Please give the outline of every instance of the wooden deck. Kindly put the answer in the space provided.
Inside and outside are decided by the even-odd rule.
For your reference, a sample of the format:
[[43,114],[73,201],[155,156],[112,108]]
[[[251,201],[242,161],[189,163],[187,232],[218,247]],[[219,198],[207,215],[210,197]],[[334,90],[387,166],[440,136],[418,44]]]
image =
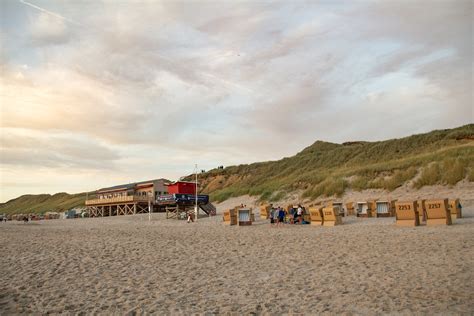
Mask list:
[[86,206],[93,205],[99,205],[118,204],[125,203],[148,202],[148,200],[152,198],[151,197],[145,196],[122,196],[118,197],[102,199],[94,199],[86,200],[85,203]]
[[86,200],[85,203],[89,217],[115,216],[122,215],[130,215],[148,212],[149,202],[153,209],[154,204],[152,198],[148,196],[130,196],[121,196],[110,198],[94,199]]

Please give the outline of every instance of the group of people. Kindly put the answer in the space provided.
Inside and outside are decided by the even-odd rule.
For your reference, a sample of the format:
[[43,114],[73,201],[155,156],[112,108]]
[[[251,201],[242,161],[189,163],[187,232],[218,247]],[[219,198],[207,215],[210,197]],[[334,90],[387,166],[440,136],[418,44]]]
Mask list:
[[[286,222],[293,224],[305,224],[303,216],[305,213],[305,208],[300,205],[296,208],[291,208],[287,213],[283,208],[279,206],[271,209],[270,214],[270,221],[271,225],[280,226]],[[284,221],[286,220],[288,214],[290,217],[288,221]]]

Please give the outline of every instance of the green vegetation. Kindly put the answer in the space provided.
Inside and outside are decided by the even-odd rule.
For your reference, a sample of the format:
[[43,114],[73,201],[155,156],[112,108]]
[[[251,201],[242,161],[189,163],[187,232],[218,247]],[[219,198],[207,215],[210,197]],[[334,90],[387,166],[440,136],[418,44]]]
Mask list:
[[458,182],[464,179],[466,175],[467,165],[467,161],[463,159],[450,159],[443,161],[442,170],[440,173],[441,175],[441,181],[443,184],[454,185]]
[[74,194],[58,193],[53,195],[48,194],[34,195],[24,195],[9,201],[0,206],[0,213],[14,214],[25,213],[35,213],[42,214],[48,211],[62,211],[77,207],[84,206],[84,202],[86,199],[86,193]]
[[[292,192],[301,192],[305,198],[316,198],[324,196],[341,196],[345,190],[383,189],[391,191],[409,182],[415,188],[436,184],[453,185],[464,179],[474,182],[474,123],[454,129],[437,131],[403,138],[377,142],[354,142],[339,144],[318,141],[294,156],[274,161],[226,167],[225,169],[214,169],[200,175],[200,180],[204,193],[210,194],[213,201],[223,201],[229,198],[248,194],[257,197],[262,201],[279,201]],[[71,195],[63,193],[53,195],[25,195],[0,205],[0,213],[11,213],[61,211],[84,204],[86,193]],[[186,180],[193,180],[190,175]]]
[[[466,178],[473,182],[474,174],[474,123],[454,129],[435,131],[403,138],[377,142],[355,142],[336,144],[318,141],[294,156],[275,161],[228,167],[224,169],[213,169],[200,176],[205,192],[211,195],[212,200],[221,201],[246,194],[257,196],[262,200],[273,201],[297,190],[302,192],[304,198],[315,198],[325,196],[341,196],[346,189],[362,190],[374,188],[392,191],[408,182],[416,188],[432,184],[453,185]],[[219,177],[219,182],[213,181]]]
[[448,185],[454,185],[465,178],[468,174],[468,181],[474,181],[470,177],[468,170],[471,174],[473,169],[468,169],[469,165],[468,160],[461,158],[448,158],[438,162],[434,162],[424,168],[423,169],[420,178],[415,181],[414,186],[416,188],[421,188],[422,186],[429,185],[439,184]]
[[421,175],[419,179],[415,181],[414,186],[414,187],[418,189],[424,186],[428,185],[432,185],[437,184],[440,178],[440,169],[438,163],[432,163],[432,164],[423,168]]
[[408,169],[398,169],[393,171],[391,175],[387,178],[382,178],[380,177],[370,182],[368,188],[383,189],[390,191],[392,191],[401,186],[407,181],[411,179],[416,176],[417,172],[417,168],[413,167],[409,167]]
[[340,178],[334,178],[328,177],[323,181],[308,189],[303,193],[303,197],[316,198],[323,195],[326,196],[342,196],[345,190],[348,186],[348,181],[344,179]]

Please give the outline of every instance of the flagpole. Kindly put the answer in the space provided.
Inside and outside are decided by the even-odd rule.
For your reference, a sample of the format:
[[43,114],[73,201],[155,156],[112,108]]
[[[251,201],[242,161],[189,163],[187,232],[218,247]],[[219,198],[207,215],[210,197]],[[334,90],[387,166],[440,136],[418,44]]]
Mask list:
[[149,217],[149,221],[151,221],[151,200],[149,196],[148,199],[148,203]]
[[197,164],[195,164],[195,219],[197,222],[198,216],[198,198],[197,193],[198,195],[197,182],[197,174],[198,170],[197,168]]

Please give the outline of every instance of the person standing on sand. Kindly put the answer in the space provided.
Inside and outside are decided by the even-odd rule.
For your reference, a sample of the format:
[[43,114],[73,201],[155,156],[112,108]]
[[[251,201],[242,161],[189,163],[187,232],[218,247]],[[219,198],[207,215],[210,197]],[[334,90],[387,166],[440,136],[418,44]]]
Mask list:
[[302,223],[303,211],[303,209],[301,205],[299,204],[298,203],[297,215],[297,219],[300,224]]
[[278,214],[279,216],[278,212],[279,208],[277,206],[274,210],[273,208],[272,215],[273,213],[273,219],[275,226],[278,226]]
[[284,208],[278,207],[278,223],[282,223],[280,224],[281,226],[284,222],[285,212],[283,209]]
[[280,207],[277,207],[275,210],[274,214],[274,218],[276,223],[277,228],[278,227],[280,222],[279,219],[279,211]]
[[188,214],[187,221],[188,223],[193,222],[194,222],[193,214],[190,212]]

